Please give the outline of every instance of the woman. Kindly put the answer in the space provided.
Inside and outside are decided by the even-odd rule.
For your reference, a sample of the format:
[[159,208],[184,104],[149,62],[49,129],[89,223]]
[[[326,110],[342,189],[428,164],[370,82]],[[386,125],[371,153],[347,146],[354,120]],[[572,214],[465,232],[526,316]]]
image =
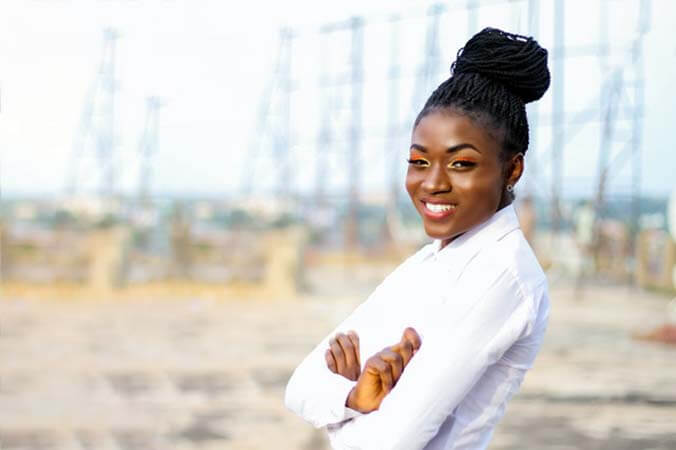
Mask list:
[[332,446],[338,449],[485,449],[510,397],[516,392],[539,350],[548,320],[549,304],[546,278],[520,228],[512,205],[514,187],[523,172],[529,132],[524,104],[539,99],[550,85],[546,51],[531,39],[488,27],[469,40],[451,67],[451,76],[434,91],[414,122],[405,186],[433,242],[406,260],[361,305],[305,358],[288,381],[285,400],[287,407],[317,427],[326,426]]

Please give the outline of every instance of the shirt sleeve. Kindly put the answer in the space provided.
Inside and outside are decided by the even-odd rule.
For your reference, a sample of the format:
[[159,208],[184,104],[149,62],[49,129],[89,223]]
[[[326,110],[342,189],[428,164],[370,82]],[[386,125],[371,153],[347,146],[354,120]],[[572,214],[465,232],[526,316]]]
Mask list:
[[331,444],[335,449],[402,450],[422,449],[437,433],[442,424],[461,402],[491,364],[495,364],[515,342],[532,328],[535,308],[532,296],[526,295],[512,273],[506,270],[501,273],[472,300],[472,307],[458,320],[447,320],[441,312],[436,325],[427,331],[420,349],[409,363],[395,387],[383,400],[378,410],[355,418],[329,429]]
[[286,407],[317,428],[331,424],[335,424],[363,414],[344,405],[350,391],[356,382],[334,373],[328,369],[324,355],[329,346],[329,340],[339,332],[345,333],[351,330],[358,331],[369,324],[371,318],[376,317],[379,299],[378,292],[382,289],[381,285],[340,324],[323,339],[304,359],[293,372],[287,384],[285,392],[285,403]]
[[346,332],[357,327],[368,309],[368,301],[362,304],[344,321],[330,333],[310,352],[293,372],[287,384],[285,392],[285,403],[286,407],[317,428],[330,424],[338,423],[360,414],[360,413],[345,406],[346,399],[355,382],[332,372],[328,369],[324,356],[325,351],[329,348],[329,340],[339,332]]
[[312,350],[293,372],[287,384],[285,392],[285,406],[290,410],[317,428],[332,424],[338,424],[355,417],[361,416],[362,413],[345,406],[347,396],[356,383],[330,371],[327,366],[324,355],[326,350],[329,346],[329,340],[339,332],[345,333],[350,330],[360,331],[371,325],[371,321],[379,319],[379,309],[387,297],[382,294],[390,280],[399,276],[406,268],[410,264],[424,253],[424,248],[405,261],[387,277],[371,294],[366,300],[362,303],[339,325],[330,333]]
[[445,437],[447,444],[444,448],[451,450],[473,450],[486,448],[491,440],[494,428],[503,416],[508,402],[519,390],[526,373],[532,366],[536,356],[542,344],[548,321],[549,307],[548,295],[545,290],[541,292],[542,300],[540,301],[535,326],[531,333],[518,339],[497,362],[488,368],[486,372],[471,390],[454,412],[451,432]]

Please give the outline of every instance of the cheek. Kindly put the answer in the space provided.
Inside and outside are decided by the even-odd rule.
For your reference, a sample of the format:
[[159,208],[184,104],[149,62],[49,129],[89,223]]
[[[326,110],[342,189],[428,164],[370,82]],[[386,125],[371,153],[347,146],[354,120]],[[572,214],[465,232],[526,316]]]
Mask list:
[[453,185],[455,189],[466,197],[470,197],[479,201],[479,203],[493,203],[494,197],[500,197],[500,181],[496,174],[490,173],[480,173],[474,172],[474,173],[456,177],[453,181]]
[[405,182],[405,186],[407,191],[412,197],[419,183],[418,177],[413,170],[409,168],[406,175]]

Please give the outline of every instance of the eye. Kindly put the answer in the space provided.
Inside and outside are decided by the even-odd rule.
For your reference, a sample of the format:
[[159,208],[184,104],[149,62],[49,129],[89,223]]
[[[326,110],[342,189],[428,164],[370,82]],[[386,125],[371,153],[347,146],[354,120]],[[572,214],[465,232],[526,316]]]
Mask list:
[[410,158],[412,159],[407,159],[407,162],[411,165],[421,167],[425,167],[429,166],[429,163],[426,159],[422,158]]
[[476,166],[476,162],[468,160],[463,160],[459,159],[454,161],[450,164],[449,163],[449,168],[460,169],[465,169],[470,168]]

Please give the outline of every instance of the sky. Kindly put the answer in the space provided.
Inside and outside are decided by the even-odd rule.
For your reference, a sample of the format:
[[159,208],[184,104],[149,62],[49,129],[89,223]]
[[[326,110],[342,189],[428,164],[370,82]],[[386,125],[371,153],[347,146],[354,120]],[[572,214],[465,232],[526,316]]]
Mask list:
[[[417,111],[414,74],[421,65],[425,38],[425,11],[432,2],[391,0],[325,2],[304,0],[231,2],[214,0],[3,0],[0,4],[0,187],[4,197],[58,195],[64,192],[89,88],[95,82],[103,48],[103,29],[113,27],[119,34],[116,47],[115,150],[118,191],[135,193],[139,183],[138,142],[143,131],[147,96],[160,96],[159,145],[153,159],[151,189],[154,194],[219,196],[236,194],[246,180],[255,188],[267,189],[283,173],[293,173],[292,189],[309,192],[316,188],[318,135],[322,116],[319,80],[323,74],[336,80],[349,74],[349,33],[337,31],[328,38],[318,32],[322,24],[341,22],[353,16],[365,17],[362,139],[360,149],[347,148],[349,88],[334,88],[333,145],[325,151],[327,176],[323,180],[326,191],[345,192],[349,160],[357,158],[362,190],[377,193],[403,177],[411,119]],[[619,141],[611,150],[617,161],[609,186],[609,193],[629,193],[632,168],[640,164],[642,192],[653,195],[666,195],[676,187],[672,174],[676,166],[676,148],[671,132],[676,121],[676,101],[673,81],[676,77],[676,3],[666,0],[651,1],[650,28],[644,39],[645,106],[640,161],[618,150],[625,145]],[[629,49],[635,35],[638,0],[609,0],[608,29],[612,45],[605,72],[595,56],[572,56],[565,61],[565,106],[570,118],[578,111],[598,106],[602,79],[614,68],[623,67],[627,87],[635,75]],[[274,79],[281,26],[290,26],[294,31],[291,151],[283,169],[274,157],[269,136],[258,126],[262,98]],[[593,195],[598,172],[600,126],[589,120],[571,126],[562,161],[564,195]],[[477,30],[489,25],[535,36],[544,47],[552,49],[553,1],[541,0],[538,30],[529,32],[526,2],[483,1],[478,9]],[[539,193],[549,190],[551,164],[549,159],[551,89],[539,103],[536,115],[529,109],[537,134],[526,161],[530,170],[522,184]],[[446,1],[439,39],[441,54],[435,85],[444,80],[457,49],[471,36],[463,1]],[[592,44],[600,38],[598,1],[567,0],[566,5],[566,45],[572,48]],[[93,148],[79,160],[83,168],[82,189],[93,189],[96,179]],[[403,77],[396,87],[387,82],[394,35],[397,39],[396,60]],[[403,130],[394,140],[388,140],[388,118],[393,109]],[[271,97],[269,123],[274,128],[280,97],[278,92]],[[628,122],[617,122],[616,136],[625,142],[629,136]],[[401,18],[393,33],[392,15]]]

